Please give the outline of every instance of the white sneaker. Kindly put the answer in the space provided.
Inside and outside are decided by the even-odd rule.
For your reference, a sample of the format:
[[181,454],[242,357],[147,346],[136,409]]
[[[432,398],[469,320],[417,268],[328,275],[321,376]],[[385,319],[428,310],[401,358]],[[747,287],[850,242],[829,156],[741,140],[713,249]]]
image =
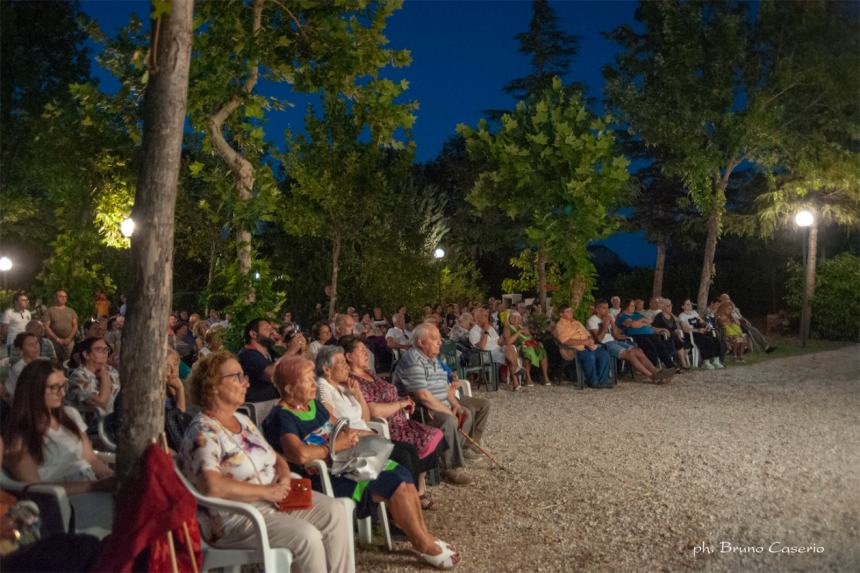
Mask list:
[[716,369],[721,369],[726,367],[722,364],[718,358],[714,358],[712,361]]
[[715,367],[710,360],[705,360],[707,361],[703,361],[702,365],[704,369],[711,370],[715,369]]

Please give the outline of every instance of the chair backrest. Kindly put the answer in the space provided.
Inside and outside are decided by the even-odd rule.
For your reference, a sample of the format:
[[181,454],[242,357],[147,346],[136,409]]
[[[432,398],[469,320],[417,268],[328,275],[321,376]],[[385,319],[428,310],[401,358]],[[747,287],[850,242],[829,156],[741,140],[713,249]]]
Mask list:
[[257,417],[257,412],[256,403],[247,402],[243,404],[237,408],[237,412],[238,412],[246,416],[256,425],[258,424]]
[[259,425],[264,421],[271,411],[277,404],[279,401],[279,399],[273,399],[267,401],[254,403],[256,410],[256,418],[255,424]]
[[43,537],[59,533],[74,533],[72,519],[72,507],[64,488],[60,486],[43,484],[29,484],[12,479],[4,470],[0,468],[0,488],[14,494],[17,498],[33,501],[39,508],[41,524],[40,529]]

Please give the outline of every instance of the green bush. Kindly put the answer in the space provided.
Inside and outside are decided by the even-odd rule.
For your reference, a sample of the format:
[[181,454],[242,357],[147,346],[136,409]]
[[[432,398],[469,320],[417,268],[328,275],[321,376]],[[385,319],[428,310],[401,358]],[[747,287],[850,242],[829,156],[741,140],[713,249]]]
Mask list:
[[[860,258],[849,253],[844,253],[827,260],[817,267],[815,294],[812,303],[812,319],[811,328],[813,336],[830,340],[843,340],[860,341],[860,266]],[[788,282],[785,300],[791,310],[796,316],[800,316],[805,279],[803,266],[791,261],[788,265]]]

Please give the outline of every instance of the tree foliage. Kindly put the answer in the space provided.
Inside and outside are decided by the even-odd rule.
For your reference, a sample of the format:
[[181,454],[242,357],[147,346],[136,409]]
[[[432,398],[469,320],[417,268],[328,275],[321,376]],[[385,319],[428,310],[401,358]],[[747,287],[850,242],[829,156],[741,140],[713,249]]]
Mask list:
[[[857,295],[857,286],[860,282],[860,258],[850,253],[842,253],[821,264],[816,275],[815,295],[812,301],[812,332],[823,339],[860,341],[860,331],[856,319],[860,311],[860,299]],[[786,301],[792,311],[799,317],[802,302],[805,280],[804,267],[793,261],[788,267],[788,273]]]
[[615,152],[615,140],[607,118],[598,118],[589,113],[580,97],[567,94],[560,79],[556,78],[552,87],[540,96],[519,104],[514,112],[502,117],[500,130],[493,134],[482,120],[476,130],[460,124],[458,131],[466,140],[470,154],[484,159],[492,167],[479,175],[469,199],[479,210],[496,203],[512,218],[524,216],[528,222],[527,235],[532,245],[545,251],[547,261],[563,265],[564,280],[570,284],[570,297],[576,304],[593,283],[594,267],[588,256],[587,243],[605,236],[618,225],[612,214],[617,207],[628,178],[627,160]]

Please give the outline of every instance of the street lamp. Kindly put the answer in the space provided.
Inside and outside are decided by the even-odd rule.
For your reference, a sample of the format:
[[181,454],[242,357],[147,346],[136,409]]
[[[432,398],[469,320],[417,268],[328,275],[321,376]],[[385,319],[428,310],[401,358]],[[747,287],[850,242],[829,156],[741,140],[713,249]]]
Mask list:
[[441,304],[441,287],[443,271],[441,260],[445,257],[446,253],[444,249],[438,246],[433,252],[433,256],[439,263],[439,270],[437,286],[437,304]]
[[2,256],[4,257],[0,257],[0,272],[2,272],[2,286],[4,290],[6,289],[7,273],[11,270],[13,266],[13,262],[6,256]]
[[133,234],[135,230],[135,221],[130,217],[123,219],[120,225],[120,230],[122,235],[127,238],[130,238]]
[[811,304],[815,289],[817,238],[817,222],[814,213],[810,210],[804,209],[797,212],[795,216],[795,222],[799,228],[808,228],[807,243],[807,254],[805,262],[805,285],[802,304],[800,331],[802,348],[806,346],[809,337],[812,311]]

